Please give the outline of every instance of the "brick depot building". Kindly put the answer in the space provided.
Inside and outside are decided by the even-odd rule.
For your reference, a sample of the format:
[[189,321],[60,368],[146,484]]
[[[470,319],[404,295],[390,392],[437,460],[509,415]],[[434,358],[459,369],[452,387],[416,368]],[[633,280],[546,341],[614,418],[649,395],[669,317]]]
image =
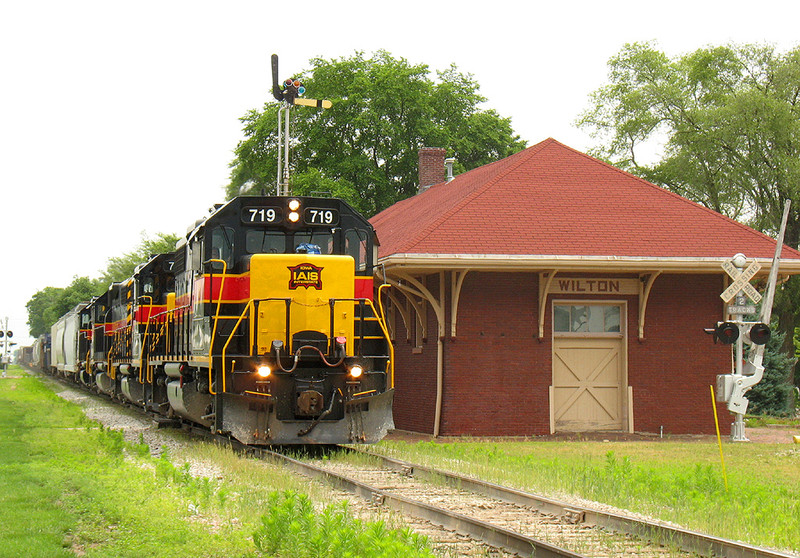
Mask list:
[[[385,210],[371,220],[381,240],[379,277],[390,282],[388,312],[395,344],[395,422],[398,429],[441,435],[521,436],[567,431],[663,432],[667,434],[714,433],[714,421],[710,385],[715,385],[717,374],[731,373],[731,348],[714,342],[703,330],[728,317],[720,294],[731,281],[720,265],[738,252],[761,262],[763,278],[771,266],[776,241],[743,225],[550,139],[512,156],[444,181],[444,149],[424,148],[420,154],[420,193]],[[783,246],[780,274],[800,273],[800,252]],[[717,404],[722,430],[730,431],[730,416],[724,404]]]

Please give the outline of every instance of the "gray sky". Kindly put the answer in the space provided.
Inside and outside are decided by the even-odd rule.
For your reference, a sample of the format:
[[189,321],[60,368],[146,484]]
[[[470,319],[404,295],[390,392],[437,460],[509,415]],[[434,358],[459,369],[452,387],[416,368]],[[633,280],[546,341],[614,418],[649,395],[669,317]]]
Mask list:
[[492,2],[409,0],[398,2],[305,0],[301,2],[174,0],[123,2],[112,0],[3,0],[0,4],[0,214],[4,235],[4,267],[0,276],[0,319],[8,315],[17,342],[28,344],[25,303],[42,287],[68,285],[74,276],[97,277],[109,258],[135,249],[143,234],[182,233],[214,203],[223,200],[233,150],[242,136],[238,118],[251,108],[260,108],[270,95],[270,54],[279,53],[282,79],[307,68],[310,57],[348,57],[358,50],[368,53],[381,49],[436,70],[455,63],[462,72],[474,74],[489,107],[512,119],[512,126],[530,146],[550,136],[583,152],[593,145],[590,137],[572,125],[576,118],[588,105],[588,94],[606,81],[607,62],[626,42],[652,41],[672,57],[707,45],[766,41],[785,51],[799,44],[800,4],[795,1],[575,1],[551,2],[496,0]]

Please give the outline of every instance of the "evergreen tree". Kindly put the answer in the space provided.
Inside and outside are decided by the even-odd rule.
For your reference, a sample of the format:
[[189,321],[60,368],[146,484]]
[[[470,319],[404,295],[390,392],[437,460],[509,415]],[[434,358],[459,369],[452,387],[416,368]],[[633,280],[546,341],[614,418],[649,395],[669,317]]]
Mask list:
[[784,334],[776,331],[777,324],[773,323],[771,338],[765,347],[763,364],[765,369],[763,379],[751,389],[746,395],[750,403],[748,409],[749,414],[780,416],[788,416],[794,407],[792,399],[793,387],[789,379],[796,360],[781,350],[784,340]]

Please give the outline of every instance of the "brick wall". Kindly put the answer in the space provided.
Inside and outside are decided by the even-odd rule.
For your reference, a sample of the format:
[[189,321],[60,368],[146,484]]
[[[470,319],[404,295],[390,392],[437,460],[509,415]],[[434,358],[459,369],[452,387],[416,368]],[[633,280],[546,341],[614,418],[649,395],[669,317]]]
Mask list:
[[[538,340],[538,275],[533,273],[468,273],[460,297],[457,338],[450,338],[449,291],[446,300],[447,316],[446,335],[443,341],[444,363],[444,385],[440,435],[540,435],[549,433],[549,387],[552,382],[551,294],[547,303],[544,340]],[[705,275],[661,275],[654,284],[648,306],[644,341],[638,340],[638,296],[612,297],[628,301],[628,383],[633,389],[635,430],[658,433],[663,425],[665,434],[714,433],[714,426],[709,385],[714,385],[717,374],[729,372],[730,347],[714,344],[703,328],[712,326],[721,316],[721,277]],[[420,351],[407,342],[401,318],[397,318],[395,423],[397,428],[429,433],[433,431],[436,389],[437,326],[435,312],[428,310],[428,336]],[[722,431],[729,432],[731,419],[723,404],[717,405]],[[431,292],[438,293],[438,276],[430,276],[427,283]],[[572,300],[582,298],[575,295],[555,295]],[[449,289],[449,273],[445,280]]]

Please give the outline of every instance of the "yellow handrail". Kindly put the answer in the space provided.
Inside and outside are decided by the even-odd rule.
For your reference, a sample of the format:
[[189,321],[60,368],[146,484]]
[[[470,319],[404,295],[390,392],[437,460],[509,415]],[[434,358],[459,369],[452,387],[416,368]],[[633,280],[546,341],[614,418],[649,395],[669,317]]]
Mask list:
[[[146,346],[150,320],[149,310],[148,312],[143,337],[141,344],[139,375],[139,382],[144,384],[143,377],[148,377],[149,359],[145,360],[144,354]],[[151,309],[153,305],[153,300],[151,296],[143,295],[140,297],[144,299],[149,299],[149,305]]]
[[[227,271],[227,263],[225,260],[217,259],[211,259],[207,262],[215,262],[222,263],[223,269],[216,310],[209,348],[209,393],[215,395],[216,395],[216,391],[213,390],[212,385],[213,357],[212,353],[214,345],[215,337],[223,293],[225,279]],[[224,367],[223,370],[223,394],[225,391],[225,386]],[[211,285],[211,291],[209,294],[209,301],[213,293],[213,279]]]
[[[223,347],[221,354],[222,358],[222,373],[223,393],[225,392],[226,386],[226,374],[225,357],[227,348],[246,313],[254,306],[254,300],[247,301],[248,302],[233,328],[226,342]],[[248,356],[252,356],[252,348],[253,344],[251,341],[250,348],[251,354]],[[211,384],[209,384],[209,389],[211,389]],[[216,392],[211,392],[212,394],[216,394]],[[252,336],[252,330],[251,332],[251,338]]]
[[[373,303],[370,299],[365,299],[367,303],[372,309],[373,312],[378,319],[378,322],[383,332],[388,344],[389,352],[389,357],[388,370],[390,378],[390,388],[394,388],[394,354],[393,345],[382,313],[379,315]],[[387,285],[383,285],[379,289],[378,294],[380,297],[380,289]],[[380,298],[379,303],[380,305]]]

